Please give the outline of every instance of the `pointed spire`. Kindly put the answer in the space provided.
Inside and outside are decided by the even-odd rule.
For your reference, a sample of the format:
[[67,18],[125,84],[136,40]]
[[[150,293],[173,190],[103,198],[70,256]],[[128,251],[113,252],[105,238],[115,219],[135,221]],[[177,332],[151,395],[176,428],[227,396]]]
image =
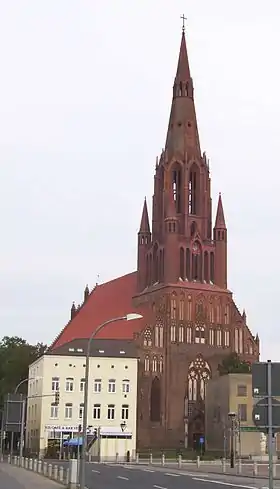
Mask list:
[[226,229],[226,225],[224,215],[222,200],[221,193],[219,193],[219,196],[217,210],[215,226],[215,228],[220,229]]
[[89,295],[89,288],[87,284],[84,290],[84,302],[86,301]]
[[184,82],[188,81],[191,78],[189,64],[186,45],[185,32],[184,28],[183,27],[181,42],[178,61],[177,68],[176,76],[175,79],[175,83]]
[[70,314],[71,319],[73,319],[76,313],[76,309],[75,302],[73,302],[71,309],[71,316]]
[[139,232],[142,233],[150,233],[150,229],[148,213],[146,198],[145,196],[143,207],[141,222]]

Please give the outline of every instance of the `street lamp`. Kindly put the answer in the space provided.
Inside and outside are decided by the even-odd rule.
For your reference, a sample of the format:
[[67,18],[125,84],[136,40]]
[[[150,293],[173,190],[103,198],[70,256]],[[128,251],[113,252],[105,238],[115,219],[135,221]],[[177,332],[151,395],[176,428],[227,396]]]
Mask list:
[[141,314],[131,313],[124,316],[119,317],[108,320],[98,326],[92,333],[88,341],[87,345],[86,362],[85,373],[84,396],[83,426],[82,437],[82,447],[80,465],[80,489],[85,489],[85,479],[86,457],[86,450],[87,428],[88,406],[88,395],[89,373],[89,363],[91,343],[93,339],[100,331],[102,329],[111,323],[121,321],[127,321],[139,319],[143,317]]
[[[23,438],[24,428],[25,408],[25,400],[22,400],[21,402],[22,406],[21,413],[21,421],[20,440],[20,452],[22,451],[23,443],[22,436]],[[26,379],[24,379],[18,383],[14,390],[14,394],[17,394],[19,387],[23,384],[29,381],[29,380],[33,380],[33,378],[28,379],[27,377]],[[11,435],[11,443],[10,452],[11,458],[13,453],[14,436],[14,432],[12,432]],[[20,457],[22,456],[21,454]]]
[[234,412],[229,412],[228,415],[231,421],[231,441],[230,460],[230,467],[233,468],[234,468],[235,464],[235,455],[234,450],[235,452],[234,441],[234,433],[235,423],[236,413]]

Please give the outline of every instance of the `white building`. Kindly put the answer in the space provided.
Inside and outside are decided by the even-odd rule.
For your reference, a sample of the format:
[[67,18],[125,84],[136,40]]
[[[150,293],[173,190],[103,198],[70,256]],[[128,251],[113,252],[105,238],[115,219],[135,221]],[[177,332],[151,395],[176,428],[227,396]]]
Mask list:
[[[44,355],[29,366],[29,375],[26,430],[26,448],[35,453],[45,454],[47,449],[62,453],[64,441],[78,435],[79,427],[83,421],[83,402],[85,377],[85,353],[87,346],[87,339],[76,339]],[[87,423],[90,431],[96,429],[108,439],[102,449],[103,457],[109,458],[116,454],[123,455],[129,451],[130,457],[134,457],[136,448],[137,373],[138,369],[138,361],[134,342],[125,340],[103,340],[92,340],[90,363],[88,418]],[[59,405],[55,404],[55,392],[59,392]],[[117,441],[121,438],[125,438],[125,443]]]

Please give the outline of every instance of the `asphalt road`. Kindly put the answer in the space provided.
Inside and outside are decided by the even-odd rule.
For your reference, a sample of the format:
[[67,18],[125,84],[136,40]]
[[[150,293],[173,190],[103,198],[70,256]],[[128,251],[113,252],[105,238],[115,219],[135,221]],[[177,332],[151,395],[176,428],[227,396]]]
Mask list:
[[0,469],[0,489],[23,489],[24,487],[23,485],[18,482],[11,476],[7,474]]
[[[110,488],[115,489],[193,489],[225,489],[227,485],[233,488],[252,489],[258,489],[267,488],[268,485],[266,480],[236,477],[237,476],[201,473],[194,473],[172,469],[140,466],[88,463],[86,469],[86,484],[88,489],[106,489]],[[275,481],[274,489],[280,489],[280,482]]]

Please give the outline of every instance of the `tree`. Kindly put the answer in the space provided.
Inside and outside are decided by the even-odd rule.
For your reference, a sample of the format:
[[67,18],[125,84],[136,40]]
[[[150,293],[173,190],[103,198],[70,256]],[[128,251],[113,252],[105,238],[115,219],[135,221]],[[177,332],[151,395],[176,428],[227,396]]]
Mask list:
[[[3,405],[3,399],[6,394],[12,393],[21,380],[22,381],[28,377],[28,366],[45,353],[47,346],[41,343],[37,343],[36,345],[31,345],[21,338],[17,337],[11,337],[5,336],[0,343],[0,405]],[[19,392],[25,393],[27,390],[27,384],[25,383],[20,387]]]
[[228,355],[222,360],[221,364],[218,365],[218,369],[220,376],[232,373],[250,373],[251,371],[251,365],[244,361],[240,359],[237,353],[233,352]]

